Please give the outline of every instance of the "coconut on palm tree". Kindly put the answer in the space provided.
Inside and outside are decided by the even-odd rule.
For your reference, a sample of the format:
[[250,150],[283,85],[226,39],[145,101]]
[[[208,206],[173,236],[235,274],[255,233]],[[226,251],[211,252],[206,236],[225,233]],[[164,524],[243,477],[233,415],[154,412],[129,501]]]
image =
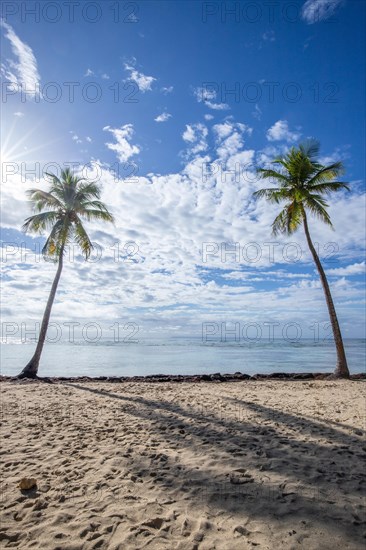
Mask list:
[[41,233],[51,230],[42,251],[45,259],[52,260],[58,265],[43,317],[36,349],[33,356],[20,374],[20,378],[37,378],[39,363],[45,340],[52,308],[63,266],[63,259],[66,246],[73,241],[77,244],[86,259],[90,256],[93,246],[82,222],[84,220],[89,222],[99,220],[113,222],[113,217],[109,212],[104,204],[99,200],[101,192],[100,187],[94,182],[89,182],[72,174],[71,169],[65,169],[61,174],[60,178],[53,174],[46,174],[53,179],[48,192],[38,189],[30,189],[27,193],[36,213],[32,216],[26,219],[22,229],[26,232]]
[[317,161],[320,144],[313,140],[292,148],[287,154],[274,160],[274,164],[278,165],[278,169],[259,168],[257,172],[264,179],[273,179],[279,187],[262,189],[254,193],[255,198],[265,197],[269,202],[277,204],[284,202],[285,206],[273,222],[272,227],[274,236],[280,233],[291,235],[303,224],[308,245],[320,276],[329,313],[337,354],[337,361],[334,376],[338,378],[349,378],[349,372],[340,328],[326,275],[312,241],[309,230],[307,212],[311,214],[329,226],[333,228],[327,209],[327,204],[324,197],[343,189],[350,190],[346,183],[338,181],[338,177],[344,172],[342,163],[338,161],[325,167]]

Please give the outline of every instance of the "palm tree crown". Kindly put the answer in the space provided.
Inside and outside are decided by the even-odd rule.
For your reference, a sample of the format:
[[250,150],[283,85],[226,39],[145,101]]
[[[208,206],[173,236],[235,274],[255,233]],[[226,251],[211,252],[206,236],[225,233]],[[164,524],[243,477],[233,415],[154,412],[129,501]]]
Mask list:
[[319,150],[319,143],[313,140],[292,148],[285,156],[276,159],[272,162],[280,166],[279,170],[261,168],[256,171],[264,179],[274,179],[280,187],[259,190],[253,195],[258,198],[263,197],[273,203],[287,202],[286,206],[275,219],[272,225],[273,234],[283,233],[292,234],[297,230],[303,221],[305,210],[307,210],[329,226],[333,227],[328,213],[326,209],[328,205],[323,197],[341,189],[350,189],[346,183],[334,180],[344,172],[342,162],[336,162],[327,166],[323,166],[316,160]]
[[46,174],[53,180],[48,192],[38,189],[31,189],[26,192],[37,214],[26,219],[22,229],[27,232],[40,233],[46,230],[51,230],[42,251],[44,256],[57,261],[63,252],[65,245],[74,240],[80,248],[86,259],[90,256],[93,246],[83,225],[82,220],[90,221],[99,220],[114,222],[113,216],[108,211],[106,207],[100,200],[101,190],[95,182],[87,182],[84,178],[75,177],[68,167],[61,172],[60,178],[53,174]]

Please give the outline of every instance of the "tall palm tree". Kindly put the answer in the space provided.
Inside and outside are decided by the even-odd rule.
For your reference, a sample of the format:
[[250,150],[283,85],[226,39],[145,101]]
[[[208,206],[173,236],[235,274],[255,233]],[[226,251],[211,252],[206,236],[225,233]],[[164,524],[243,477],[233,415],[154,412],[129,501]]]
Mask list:
[[291,235],[303,224],[308,245],[320,276],[330,317],[337,353],[337,360],[334,377],[341,378],[349,378],[349,372],[341,333],[327,278],[311,238],[308,225],[307,211],[329,226],[333,228],[329,215],[326,209],[328,205],[323,197],[340,190],[345,189],[349,191],[349,186],[345,182],[335,181],[344,171],[342,163],[338,161],[325,167],[317,161],[319,150],[319,143],[314,139],[291,149],[287,154],[274,160],[273,163],[279,165],[279,170],[262,168],[257,171],[263,179],[273,179],[279,187],[262,189],[254,193],[255,198],[265,197],[271,203],[285,202],[284,208],[275,219],[272,226],[274,236],[280,233]]
[[53,260],[58,266],[44,313],[37,345],[33,356],[20,374],[19,378],[36,378],[48,327],[52,307],[56,293],[63,266],[63,259],[66,246],[72,241],[76,242],[86,259],[90,256],[93,246],[82,223],[83,218],[88,221],[99,220],[113,222],[113,217],[108,211],[106,207],[100,200],[101,190],[96,183],[87,181],[72,174],[69,168],[61,172],[60,178],[53,174],[46,174],[53,179],[48,192],[37,189],[30,189],[27,193],[34,207],[36,214],[26,219],[22,229],[26,232],[41,233],[46,230],[51,230],[42,251],[45,259]]

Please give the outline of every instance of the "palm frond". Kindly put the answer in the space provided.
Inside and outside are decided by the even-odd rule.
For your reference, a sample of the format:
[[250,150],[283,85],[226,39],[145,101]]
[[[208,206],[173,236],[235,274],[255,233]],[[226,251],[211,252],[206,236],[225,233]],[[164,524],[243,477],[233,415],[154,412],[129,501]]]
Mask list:
[[77,201],[90,200],[88,199],[94,198],[99,199],[101,194],[101,190],[95,182],[91,182],[87,183],[78,185],[78,189],[75,197]]
[[48,192],[38,189],[31,189],[27,192],[34,207],[39,213],[26,219],[22,229],[36,233],[41,233],[46,230],[51,230],[42,251],[46,258],[57,261],[66,244],[70,243],[73,237],[87,259],[90,254],[92,244],[80,219],[82,217],[89,221],[99,220],[113,222],[114,218],[103,202],[99,200],[101,193],[100,189],[95,182],[88,182],[83,178],[78,177],[72,173],[71,169],[67,168],[61,172],[60,178],[51,173],[45,173],[52,181]]
[[301,224],[303,220],[301,205],[302,204],[298,202],[294,201],[287,206],[287,234],[290,235],[294,233],[298,229]]
[[26,219],[22,227],[22,231],[25,232],[39,233],[50,228],[58,221],[59,217],[59,212],[50,211],[49,212],[45,212],[34,215]]
[[63,209],[63,205],[61,201],[56,197],[52,194],[39,189],[29,189],[26,193],[33,204],[35,210],[41,212],[45,208]]
[[326,166],[317,165],[317,169],[310,179],[306,182],[306,186],[310,187],[315,184],[327,182],[327,180],[332,180],[336,178],[344,173],[344,168],[343,163],[339,161],[330,165]]
[[313,160],[318,156],[320,148],[320,142],[314,138],[310,138],[299,145],[299,149],[300,149],[304,156],[306,156],[311,160]]
[[283,209],[277,216],[272,224],[272,233],[275,237],[276,236],[281,233],[285,233],[287,228],[287,213],[286,209]]
[[265,197],[269,202],[274,203],[278,203],[284,200],[288,199],[289,195],[288,191],[284,189],[276,188],[265,188],[267,189],[262,189],[257,191],[253,193],[253,196],[257,199]]
[[344,189],[350,192],[350,188],[348,184],[343,182],[324,182],[326,183],[322,183],[316,184],[311,186],[311,194],[314,190],[315,191],[320,194],[324,194],[329,195],[334,192]]
[[330,219],[329,215],[324,206],[319,199],[313,196],[309,196],[305,202],[305,206],[313,215],[319,219],[324,223],[332,228],[334,227]]
[[81,220],[77,216],[77,220],[74,226],[74,237],[76,242],[85,256],[85,259],[88,259],[93,248],[93,246],[87,233],[85,229],[82,224]]
[[278,183],[283,186],[288,185],[289,181],[289,177],[286,175],[279,172],[275,170],[271,169],[258,168],[256,172],[259,176],[260,175],[262,179],[272,179]]
[[52,228],[50,235],[47,239],[42,251],[43,256],[48,260],[57,261],[64,246],[70,242],[70,224],[64,219],[59,219]]
[[84,218],[88,221],[99,220],[110,222],[114,223],[114,218],[112,214],[105,208],[106,209],[87,209],[87,208],[83,210],[78,212],[79,215]]
[[319,142],[312,139],[296,147],[292,147],[288,153],[282,157],[273,160],[284,168],[284,173],[259,168],[256,172],[264,178],[276,177],[281,189],[262,189],[252,194],[257,198],[263,197],[273,203],[288,199],[288,204],[278,215],[274,221],[272,227],[274,235],[281,232],[290,234],[294,232],[304,220],[305,209],[329,226],[333,228],[327,209],[328,205],[323,196],[327,196],[334,192],[344,189],[349,190],[348,183],[333,180],[344,171],[342,162],[336,162],[326,166],[319,163],[316,158],[319,152]]

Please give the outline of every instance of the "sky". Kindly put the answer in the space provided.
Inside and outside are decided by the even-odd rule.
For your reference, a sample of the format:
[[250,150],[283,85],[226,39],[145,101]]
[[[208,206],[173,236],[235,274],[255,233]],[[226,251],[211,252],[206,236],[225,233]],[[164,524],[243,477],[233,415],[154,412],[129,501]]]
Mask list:
[[67,166],[102,186],[102,198],[115,217],[115,225],[86,224],[95,247],[91,260],[85,262],[75,248],[69,249],[51,319],[62,326],[73,321],[79,329],[94,322],[108,335],[110,325],[136,323],[141,333],[165,337],[213,333],[218,337],[239,322],[241,338],[276,337],[330,338],[330,328],[322,289],[301,228],[293,237],[272,237],[271,224],[280,206],[253,200],[252,193],[263,186],[255,171],[309,136],[321,141],[321,163],[343,160],[351,192],[340,192],[328,200],[334,231],[312,218],[309,226],[330,282],[344,337],[364,337],[365,229],[365,3],[359,0],[319,0],[232,2],[169,1],[107,2],[3,2],[1,7],[2,87],[1,107],[2,199],[2,342],[10,334],[19,336],[40,321],[56,267],[42,258],[39,252],[44,238],[21,233],[22,221],[32,213],[24,192],[31,187],[48,188],[45,172],[58,173]]

